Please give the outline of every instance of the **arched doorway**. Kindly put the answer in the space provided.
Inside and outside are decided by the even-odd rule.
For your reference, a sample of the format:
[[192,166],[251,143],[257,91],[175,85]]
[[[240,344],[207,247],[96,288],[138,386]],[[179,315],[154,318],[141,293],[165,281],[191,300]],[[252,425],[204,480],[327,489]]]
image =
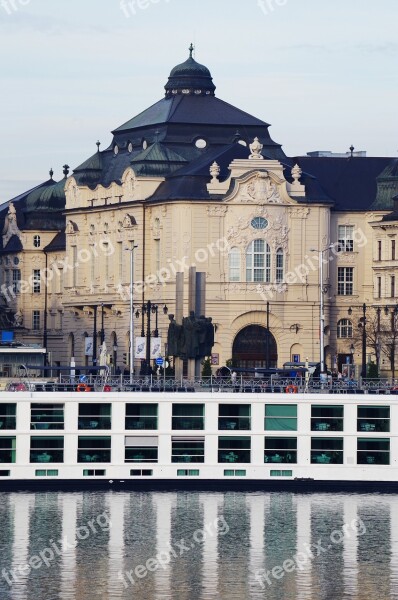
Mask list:
[[267,367],[267,352],[268,354],[270,367],[276,367],[278,357],[276,340],[270,331],[259,325],[251,325],[246,327],[239,332],[234,340],[232,354],[233,366],[242,368]]

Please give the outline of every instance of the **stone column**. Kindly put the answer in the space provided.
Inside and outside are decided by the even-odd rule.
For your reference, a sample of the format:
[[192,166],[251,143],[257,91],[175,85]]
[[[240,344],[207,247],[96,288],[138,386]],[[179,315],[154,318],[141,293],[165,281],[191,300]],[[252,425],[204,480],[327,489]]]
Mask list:
[[[178,325],[182,325],[184,302],[184,273],[183,272],[179,273],[176,273],[176,303],[175,320]],[[182,359],[175,357],[175,379],[181,379],[183,372],[183,363]]]

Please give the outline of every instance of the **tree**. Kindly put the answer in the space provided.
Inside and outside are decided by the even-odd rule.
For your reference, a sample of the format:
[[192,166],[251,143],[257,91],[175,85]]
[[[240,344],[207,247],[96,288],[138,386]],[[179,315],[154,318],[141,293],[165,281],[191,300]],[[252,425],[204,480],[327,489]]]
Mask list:
[[211,359],[208,357],[202,361],[202,376],[205,377],[209,377],[212,375],[211,366]]

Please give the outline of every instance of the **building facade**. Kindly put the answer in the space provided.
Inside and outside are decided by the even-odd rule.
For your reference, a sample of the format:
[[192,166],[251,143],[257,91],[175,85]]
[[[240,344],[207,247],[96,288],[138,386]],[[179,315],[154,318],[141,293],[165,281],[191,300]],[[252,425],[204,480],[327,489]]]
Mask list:
[[[94,339],[94,352],[98,355],[101,341],[105,341],[112,366],[124,369],[130,340],[130,287],[133,280],[135,335],[142,334],[142,305],[149,300],[175,314],[177,272],[185,272],[184,315],[189,315],[188,270],[192,265],[206,277],[206,316],[212,317],[215,328],[214,365],[223,365],[231,359],[236,366],[281,366],[288,361],[320,360],[320,288],[325,302],[325,348],[328,366],[342,369],[345,362],[361,363],[361,316],[366,303],[368,329],[375,314],[391,320],[396,304],[395,280],[397,268],[395,245],[398,217],[392,200],[398,193],[398,159],[367,157],[353,153],[339,157],[318,155],[287,157],[280,146],[270,137],[268,124],[217,98],[210,70],[196,62],[191,56],[171,71],[163,99],[112,132],[112,144],[105,150],[97,152],[69,175],[67,165],[61,182],[50,180],[11,201],[0,215],[3,225],[1,268],[5,319],[18,338],[45,344],[53,362],[69,363],[72,357],[80,364],[92,363],[87,341]],[[379,328],[376,343],[368,334],[367,360],[376,360],[384,371],[390,369]],[[168,317],[159,309],[158,327],[163,343],[162,354],[166,354]],[[320,283],[319,257],[323,257],[323,277]]]

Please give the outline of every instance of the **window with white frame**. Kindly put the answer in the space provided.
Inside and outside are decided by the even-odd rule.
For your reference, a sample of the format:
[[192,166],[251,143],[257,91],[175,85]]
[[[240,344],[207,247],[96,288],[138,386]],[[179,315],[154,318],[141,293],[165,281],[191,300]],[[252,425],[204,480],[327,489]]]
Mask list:
[[41,292],[40,277],[40,269],[34,269],[33,272],[33,293],[39,293]]
[[32,329],[36,331],[39,330],[40,330],[40,311],[38,310],[33,310],[32,313]]
[[241,256],[239,248],[233,246],[229,253],[229,282],[236,282],[240,281],[241,277]]
[[13,292],[14,294],[18,294],[20,290],[21,274],[21,273],[20,269],[13,269],[12,272],[12,286]]
[[282,283],[284,278],[284,253],[282,248],[279,248],[276,253],[276,283]]
[[338,295],[353,295],[353,289],[354,267],[338,267]]
[[254,240],[249,246],[246,253],[246,282],[265,282],[269,283],[271,280],[271,252],[270,247],[264,240],[258,239],[260,240]]
[[342,319],[338,321],[337,328],[337,337],[340,338],[352,338],[353,336],[353,327],[352,322],[348,319]]
[[338,252],[354,252],[354,242],[353,240],[354,226],[348,225],[338,225]]

